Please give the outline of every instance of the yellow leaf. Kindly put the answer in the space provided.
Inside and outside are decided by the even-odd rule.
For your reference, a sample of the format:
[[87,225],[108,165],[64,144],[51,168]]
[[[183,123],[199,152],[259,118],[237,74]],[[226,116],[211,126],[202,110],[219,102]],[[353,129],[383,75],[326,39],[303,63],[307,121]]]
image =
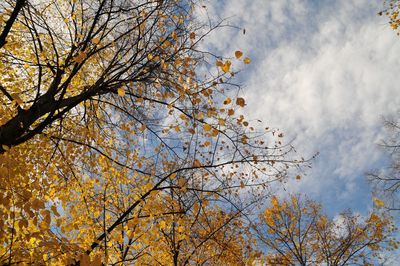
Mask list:
[[174,179],[177,175],[177,173],[173,173],[170,175],[170,179]]
[[191,32],[189,36],[190,39],[195,39],[196,35],[194,32]]
[[300,174],[299,176],[298,174],[295,178],[297,179],[295,180],[300,180],[301,178]]
[[238,50],[239,51],[235,51],[235,56],[238,60],[243,54],[242,52]]
[[251,60],[249,57],[247,57],[243,60],[244,64],[250,64]]
[[229,109],[228,112],[229,117],[230,116],[234,115],[234,110],[233,109]]
[[100,43],[100,38],[98,37],[96,37],[92,39],[92,43],[96,45]]
[[243,188],[245,187],[245,185],[243,181],[240,182],[240,187]]
[[178,186],[182,188],[183,187],[185,186],[186,182],[187,181],[183,178],[179,178],[178,181]]
[[164,229],[166,226],[166,222],[165,221],[161,221],[159,224],[160,229]]
[[212,126],[208,124],[204,124],[203,127],[205,131],[210,131],[212,128]]
[[219,125],[221,126],[225,126],[225,120],[220,118],[219,121]]
[[384,201],[375,197],[373,199],[374,204],[379,208],[384,207],[385,205]]
[[219,135],[219,130],[215,129],[213,129],[211,133],[211,136],[215,137]]
[[7,151],[11,148],[8,146],[3,144],[2,147],[3,150]]
[[126,96],[125,95],[125,90],[123,88],[119,88],[118,91],[118,95],[122,97]]
[[229,72],[231,65],[231,63],[228,59],[222,66],[221,68],[225,73]]
[[228,99],[227,97],[223,103],[225,105],[229,104],[229,102],[230,104],[232,100],[230,100],[232,99],[228,97]]

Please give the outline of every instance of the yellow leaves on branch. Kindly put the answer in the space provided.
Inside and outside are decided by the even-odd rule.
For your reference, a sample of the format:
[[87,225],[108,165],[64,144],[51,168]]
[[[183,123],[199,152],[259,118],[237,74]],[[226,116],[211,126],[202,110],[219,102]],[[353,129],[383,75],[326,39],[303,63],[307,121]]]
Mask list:
[[[290,257],[297,257],[292,251],[297,249],[299,244],[297,239],[302,239],[302,248],[308,252],[312,252],[317,259],[316,264],[326,264],[333,258],[340,262],[346,262],[350,263],[372,258],[384,250],[391,249],[395,246],[391,235],[393,228],[393,223],[390,218],[384,214],[372,213],[367,217],[362,217],[358,215],[347,212],[340,214],[340,219],[331,219],[321,212],[321,205],[311,200],[302,200],[299,196],[291,195],[289,199],[283,199],[280,201],[274,196],[271,197],[271,204],[264,212],[261,217],[261,223],[266,226],[267,230],[259,232],[261,241],[268,246],[274,254],[286,253]],[[338,246],[343,248],[343,254],[352,254],[347,256],[331,257],[334,253]],[[374,201],[380,205],[384,203],[375,198]],[[296,259],[291,264],[301,264]],[[333,245],[326,243],[336,243]],[[359,247],[364,247],[360,251]]]
[[[398,0],[388,0],[390,1],[385,1],[384,5],[386,6],[385,11],[382,11],[377,14],[380,15],[380,16],[384,14],[386,15],[389,20],[389,24],[390,26],[393,30],[398,31],[398,28],[400,27],[399,8],[399,4],[400,4]],[[400,35],[399,31],[396,35]]]
[[[219,60],[216,61],[216,66],[221,68],[221,69],[224,73],[228,73],[230,71],[232,63],[230,60],[225,60],[227,61],[223,62]],[[236,60],[237,59],[239,59],[243,56],[243,52],[242,52],[238,50],[234,52]],[[249,57],[245,57],[243,60],[244,65],[245,64],[249,64],[251,63],[251,59]]]

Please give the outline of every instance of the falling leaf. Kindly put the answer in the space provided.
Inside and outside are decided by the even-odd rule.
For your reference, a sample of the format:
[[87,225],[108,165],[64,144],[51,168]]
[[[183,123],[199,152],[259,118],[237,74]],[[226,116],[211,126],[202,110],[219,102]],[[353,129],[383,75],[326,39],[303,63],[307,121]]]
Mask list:
[[300,174],[299,176],[298,174],[295,178],[296,180],[300,180],[301,178]]
[[195,39],[196,35],[195,32],[191,32],[189,36],[190,39]]

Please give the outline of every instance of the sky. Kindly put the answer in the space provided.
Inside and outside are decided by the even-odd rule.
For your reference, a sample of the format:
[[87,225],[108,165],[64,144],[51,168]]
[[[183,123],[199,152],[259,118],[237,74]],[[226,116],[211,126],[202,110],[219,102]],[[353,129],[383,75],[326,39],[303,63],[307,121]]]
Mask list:
[[382,9],[383,1],[357,0],[223,0],[213,1],[204,1],[205,8],[200,8],[199,17],[208,17],[215,22],[225,18],[225,23],[235,27],[224,27],[209,35],[203,45],[218,54],[232,58],[235,50],[240,50],[251,59],[251,65],[237,65],[241,71],[236,80],[242,87],[240,94],[245,97],[247,105],[244,112],[251,119],[261,119],[265,125],[282,130],[287,141],[291,141],[300,156],[308,157],[320,153],[312,164],[313,168],[303,173],[300,182],[292,178],[285,186],[286,191],[304,193],[323,204],[326,212],[333,216],[347,209],[364,214],[372,208],[371,190],[364,173],[386,165],[387,158],[378,145],[385,137],[386,132],[383,126],[383,118],[395,114],[400,110],[400,100],[398,84],[400,69],[400,39],[389,26],[385,17],[380,17],[376,14]]

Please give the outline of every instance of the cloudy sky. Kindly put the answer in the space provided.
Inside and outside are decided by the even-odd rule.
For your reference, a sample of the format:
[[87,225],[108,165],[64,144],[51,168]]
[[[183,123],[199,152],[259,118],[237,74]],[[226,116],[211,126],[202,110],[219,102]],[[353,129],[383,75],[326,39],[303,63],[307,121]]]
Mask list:
[[228,18],[227,23],[246,30],[245,34],[240,30],[228,27],[219,30],[207,39],[206,45],[218,54],[232,57],[235,50],[241,50],[253,60],[249,66],[240,66],[242,70],[237,80],[243,87],[242,92],[248,104],[246,110],[247,116],[254,119],[261,118],[266,125],[281,129],[285,134],[287,140],[292,140],[299,154],[310,157],[317,152],[321,153],[313,163],[313,169],[307,172],[300,182],[293,180],[287,184],[286,189],[295,192],[305,192],[311,197],[322,202],[329,214],[334,215],[347,208],[364,213],[371,207],[371,192],[365,178],[365,172],[385,164],[385,157],[376,145],[386,136],[382,124],[382,117],[394,114],[400,109],[400,100],[398,83],[400,70],[400,38],[388,27],[386,18],[377,16],[377,12],[382,8],[383,1],[355,0],[221,0],[205,2],[201,15],[208,16],[215,21]]

